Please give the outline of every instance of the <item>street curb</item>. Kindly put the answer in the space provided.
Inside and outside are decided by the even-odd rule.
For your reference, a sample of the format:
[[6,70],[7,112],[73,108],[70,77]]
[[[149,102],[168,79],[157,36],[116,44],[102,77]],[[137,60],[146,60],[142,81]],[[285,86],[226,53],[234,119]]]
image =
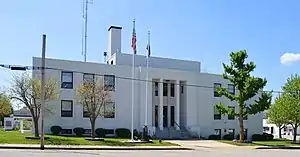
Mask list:
[[[143,147],[76,147],[49,147],[45,146],[44,150],[195,150],[191,148],[179,147]],[[0,149],[40,149],[40,147],[34,146],[27,146],[29,147],[23,146],[0,146]]]
[[268,147],[258,147],[254,149],[300,149],[300,147],[298,146],[291,146],[293,147],[287,146],[272,146]]

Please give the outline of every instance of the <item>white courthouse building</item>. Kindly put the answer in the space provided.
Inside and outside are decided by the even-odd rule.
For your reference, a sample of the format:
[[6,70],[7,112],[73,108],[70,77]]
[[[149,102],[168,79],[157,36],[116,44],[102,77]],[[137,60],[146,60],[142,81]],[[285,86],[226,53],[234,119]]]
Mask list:
[[[134,128],[141,131],[146,122],[151,134],[164,138],[177,138],[185,133],[190,136],[207,137],[213,134],[217,134],[222,136],[229,133],[239,134],[239,125],[237,117],[219,115],[215,108],[215,104],[222,102],[226,105],[234,108],[238,111],[237,102],[231,102],[224,97],[219,97],[214,88],[220,86],[227,88],[233,93],[237,93],[232,84],[228,80],[224,80],[220,74],[215,74],[205,73],[200,71],[200,62],[157,57],[151,56],[149,59],[148,78],[146,78],[147,69],[146,66],[146,55],[135,55],[135,85],[134,100],[132,100],[132,54],[122,53],[121,35],[122,29],[121,27],[112,26],[108,29],[109,33],[109,40],[107,56],[107,63],[96,63],[46,58],[46,67],[51,68],[46,70],[46,78],[53,78],[58,80],[60,94],[58,99],[47,103],[52,108],[52,114],[47,115],[44,121],[46,133],[50,133],[50,127],[56,125],[62,126],[64,134],[72,134],[73,127],[81,127],[90,130],[90,123],[85,113],[81,104],[76,101],[76,89],[82,82],[84,78],[95,77],[100,78],[111,90],[112,101],[107,103],[104,108],[114,109],[114,113],[106,117],[99,117],[96,123],[96,128],[114,129],[119,128],[131,128],[131,109],[132,101],[134,101]],[[258,114],[247,117],[244,121],[245,130],[248,138],[253,134],[261,134],[263,131],[263,114]],[[33,66],[41,66],[41,58],[33,57]],[[148,95],[146,96],[146,80],[148,80]],[[34,71],[33,75],[40,76],[39,71]],[[251,104],[256,97],[246,103]]]

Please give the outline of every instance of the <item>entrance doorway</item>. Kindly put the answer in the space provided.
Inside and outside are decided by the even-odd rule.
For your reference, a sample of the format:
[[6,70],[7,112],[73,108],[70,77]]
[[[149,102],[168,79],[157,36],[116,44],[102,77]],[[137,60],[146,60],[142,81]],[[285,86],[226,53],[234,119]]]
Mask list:
[[163,127],[167,127],[168,125],[168,106],[163,106]]
[[155,127],[158,127],[158,107],[159,106],[155,105]]
[[171,114],[170,112],[171,116],[170,114],[171,118],[170,116],[171,120],[170,118],[171,123],[170,126],[173,127],[174,127],[175,121],[175,107],[173,106],[171,106]]

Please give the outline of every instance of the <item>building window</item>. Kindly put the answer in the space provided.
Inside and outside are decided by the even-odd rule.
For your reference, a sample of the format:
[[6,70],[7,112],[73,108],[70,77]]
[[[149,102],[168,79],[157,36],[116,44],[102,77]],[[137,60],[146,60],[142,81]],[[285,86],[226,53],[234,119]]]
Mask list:
[[115,76],[113,75],[104,75],[104,86],[106,91],[114,91],[115,89]]
[[90,116],[90,114],[85,106],[83,104],[83,118],[89,118]]
[[274,132],[274,127],[271,127],[271,134],[275,133]]
[[229,135],[233,135],[234,137],[235,133],[235,129],[228,129],[228,133]]
[[[235,120],[235,115],[233,114],[228,114],[228,120]],[[235,107],[233,106],[229,106],[228,108],[233,110],[234,111],[235,111]]]
[[269,130],[269,127],[263,127],[263,131],[266,132],[270,131]]
[[83,82],[94,82],[95,76],[94,74],[90,74],[86,73],[84,74],[83,75]]
[[235,86],[232,84],[228,84],[228,92],[234,95],[235,95]]
[[163,83],[163,96],[168,96],[168,83]]
[[215,105],[214,107],[214,120],[221,120],[221,114]]
[[220,83],[214,83],[214,97],[220,97],[220,96],[217,91],[217,88],[222,86],[221,85]]
[[12,121],[5,121],[5,126],[7,127],[11,127],[12,125]]
[[70,89],[74,88],[73,87],[73,72],[68,72],[62,71],[61,74],[61,88]]
[[106,102],[104,106],[104,118],[115,118],[115,102]]
[[158,82],[155,82],[155,96],[158,96]]
[[61,117],[73,117],[73,101],[71,100],[61,100]]
[[113,64],[113,59],[111,62],[112,66]]
[[215,130],[214,134],[218,136],[218,139],[221,139],[221,129],[215,129],[214,132]]
[[181,85],[181,92],[183,95],[184,91],[184,87],[185,86]]
[[171,85],[170,89],[171,87],[170,91],[171,89],[170,93],[171,91],[170,96],[173,97],[175,96],[175,87],[174,83],[169,84]]
[[246,115],[244,115],[243,120],[248,120],[248,116]]
[[72,134],[72,129],[62,129],[61,132],[61,134],[69,135]]

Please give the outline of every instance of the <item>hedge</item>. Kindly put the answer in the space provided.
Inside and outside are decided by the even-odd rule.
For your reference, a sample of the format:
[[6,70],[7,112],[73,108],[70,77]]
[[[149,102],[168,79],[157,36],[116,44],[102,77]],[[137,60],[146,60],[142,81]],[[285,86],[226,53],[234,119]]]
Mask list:
[[98,128],[95,130],[95,134],[96,133],[98,137],[104,138],[106,135],[106,129],[102,128]]
[[234,139],[234,135],[232,134],[225,134],[223,137],[224,140],[233,140]]
[[123,138],[130,138],[131,132],[129,129],[125,128],[118,128],[116,129],[115,130],[115,134],[118,136],[116,137]]
[[220,136],[218,135],[211,135],[207,138],[210,140],[220,140]]

